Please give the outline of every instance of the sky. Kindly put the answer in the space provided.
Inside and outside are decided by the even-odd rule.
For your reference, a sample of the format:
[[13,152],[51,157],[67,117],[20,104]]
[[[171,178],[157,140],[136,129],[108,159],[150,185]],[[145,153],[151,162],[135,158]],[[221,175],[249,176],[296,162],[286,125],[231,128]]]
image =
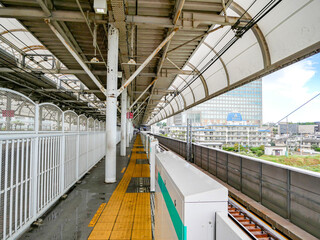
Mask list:
[[[320,93],[320,53],[284,68],[265,77],[263,77],[262,91],[263,101],[263,123],[272,122],[276,122],[319,93]],[[288,117],[288,122],[309,122],[320,121],[320,96],[319,96]]]

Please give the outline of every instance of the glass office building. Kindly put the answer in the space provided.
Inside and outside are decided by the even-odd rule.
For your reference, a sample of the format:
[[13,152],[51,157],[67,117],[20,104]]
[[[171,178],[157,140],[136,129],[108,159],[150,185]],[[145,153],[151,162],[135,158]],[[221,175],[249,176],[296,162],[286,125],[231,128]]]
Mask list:
[[262,81],[263,80],[259,79],[235,89],[231,91],[209,100],[190,109],[182,113],[182,117],[175,117],[180,121],[174,121],[174,124],[177,125],[185,124],[187,118],[191,118],[195,120],[193,120],[193,124],[200,125],[204,126],[210,124],[226,124],[228,114],[232,112],[236,112],[241,113],[243,120],[247,121],[248,124],[261,125],[262,123]]

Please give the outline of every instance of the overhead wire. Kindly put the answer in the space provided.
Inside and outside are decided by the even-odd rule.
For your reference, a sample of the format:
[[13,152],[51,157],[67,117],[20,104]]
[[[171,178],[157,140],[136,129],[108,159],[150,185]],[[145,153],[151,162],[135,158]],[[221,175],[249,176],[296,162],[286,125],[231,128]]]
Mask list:
[[[256,24],[267,14],[279,4],[283,0],[272,0],[267,3],[255,16],[248,21],[244,27],[238,27],[241,22],[241,20],[252,6],[258,1],[256,0],[251,3],[251,4],[239,18],[235,24],[225,33],[215,45],[213,49],[222,41],[231,30],[235,30],[235,35],[224,47],[219,50],[214,57],[205,64],[202,68],[182,89],[178,91],[174,97],[163,107],[160,110],[155,116],[159,114],[159,112],[163,109],[178,95],[179,95],[195,81],[215,63],[233,44],[237,41],[248,31]],[[198,64],[198,66],[203,62],[205,58]]]
[[[196,71],[198,68],[203,62],[213,51],[221,42],[229,33],[232,29],[232,27],[231,27],[221,36],[212,48],[206,55],[207,56],[203,57],[201,61],[195,67],[190,74],[191,75],[196,75],[196,77],[194,81],[193,82],[201,76],[203,74],[199,71]],[[257,0],[254,0],[240,17],[234,25],[240,23],[240,21],[249,10],[254,4]],[[183,89],[179,91],[177,95],[181,95],[179,94],[184,91],[188,86],[189,88],[192,83],[189,84],[188,82],[187,86],[183,87]],[[170,103],[173,98],[172,98],[168,104],[163,107],[164,106],[160,106],[160,110],[159,111],[156,115]],[[178,89],[181,87],[179,86],[176,88]],[[208,63],[204,66],[205,67]],[[217,52],[216,55],[218,54]],[[192,82],[192,79],[191,80]]]
[[269,130],[270,129],[279,123],[283,120],[285,119],[297,111],[310,102],[319,96],[320,96],[320,92],[313,97],[307,101],[305,102],[301,105],[292,111],[284,117],[280,119],[280,120],[275,123],[270,127],[265,130]]

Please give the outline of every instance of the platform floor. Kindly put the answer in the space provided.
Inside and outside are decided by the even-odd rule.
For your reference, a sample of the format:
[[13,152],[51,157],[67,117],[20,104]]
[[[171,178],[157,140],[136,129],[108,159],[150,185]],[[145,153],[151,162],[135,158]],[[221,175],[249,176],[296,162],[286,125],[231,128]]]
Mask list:
[[[85,176],[80,184],[76,184],[74,189],[68,193],[67,199],[61,201],[43,218],[43,222],[40,227],[34,227],[24,234],[20,239],[72,240],[93,239],[152,239],[151,226],[150,195],[146,182],[148,183],[149,179],[149,167],[139,135],[131,145],[127,149],[127,157],[119,157],[120,143],[117,147],[117,183],[111,184],[104,184],[104,170],[105,164],[103,160],[90,170],[90,174]],[[139,189],[136,185],[140,185]]]
[[[99,239],[105,239],[116,240],[124,239],[143,240],[152,239],[151,222],[150,192],[130,192],[127,191],[132,178],[150,178],[149,164],[143,164],[137,163],[137,160],[147,160],[147,157],[143,148],[140,136],[137,136],[134,145],[132,149],[130,161],[124,174],[120,182],[106,205],[101,205],[96,215],[92,220],[90,225],[94,227],[89,237],[90,240]],[[145,191],[146,189],[141,190]]]

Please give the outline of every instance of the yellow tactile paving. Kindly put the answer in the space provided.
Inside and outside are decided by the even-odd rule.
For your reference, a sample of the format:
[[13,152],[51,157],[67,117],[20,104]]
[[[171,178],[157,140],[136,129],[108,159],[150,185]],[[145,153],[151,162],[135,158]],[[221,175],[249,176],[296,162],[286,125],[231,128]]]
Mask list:
[[136,159],[148,159],[145,153],[136,153],[145,150],[142,148],[136,148],[139,146],[143,146],[141,140],[140,136],[137,135],[132,152],[130,161],[122,178],[102,212],[97,211],[98,215],[98,219],[89,237],[90,240],[97,239],[124,240],[128,239],[147,240],[152,239],[151,222],[150,193],[125,193],[130,182],[132,177],[150,177],[149,166],[148,164],[136,164]]
[[102,240],[109,239],[111,232],[112,231],[101,231],[95,230],[97,231],[92,232],[90,235],[89,239]]
[[149,164],[140,164],[142,167],[141,177],[150,177],[150,169]]
[[141,177],[142,168],[141,164],[136,164],[134,170],[134,172],[132,177]]
[[93,227],[95,225],[99,218],[102,212],[106,205],[106,203],[102,203],[100,206],[92,219],[89,224],[88,227]]

